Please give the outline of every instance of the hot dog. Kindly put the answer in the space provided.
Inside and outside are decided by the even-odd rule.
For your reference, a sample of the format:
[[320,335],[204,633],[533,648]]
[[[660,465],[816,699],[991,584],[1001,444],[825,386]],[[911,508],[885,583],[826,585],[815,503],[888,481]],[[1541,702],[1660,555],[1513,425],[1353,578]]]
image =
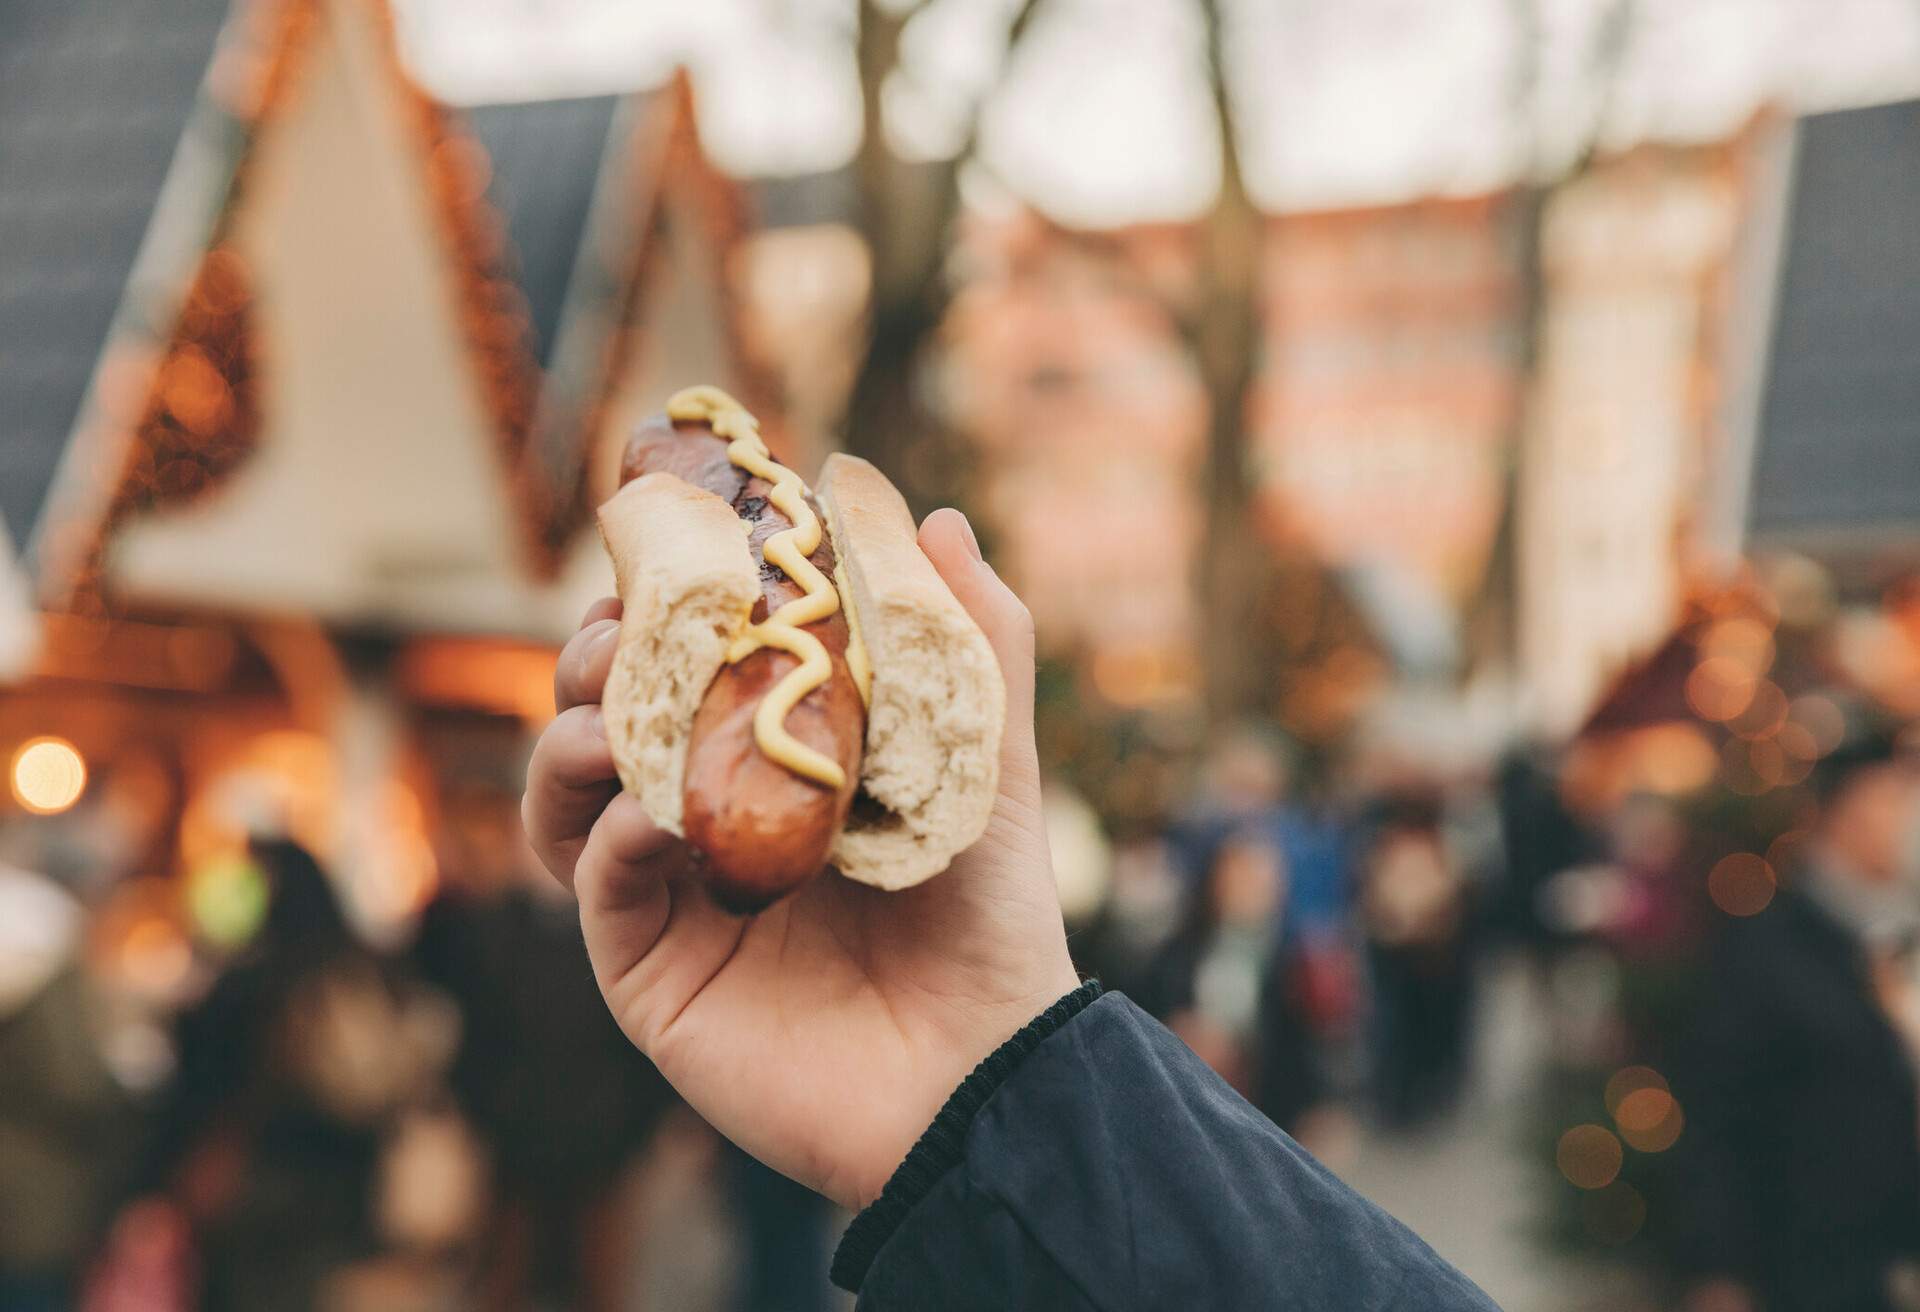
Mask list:
[[836,455],[823,467],[817,497],[771,456],[750,413],[716,388],[693,388],[673,397],[666,416],[641,426],[624,453],[621,488],[599,511],[624,608],[621,635],[602,705],[619,775],[657,824],[686,838],[697,871],[717,903],[737,912],[753,911],[801,886],[829,864],[857,882],[900,889],[936,874],[984,829],[994,796],[1005,692],[990,647],[916,545],[912,518],[896,489],[867,462]]
[[[805,882],[822,868],[846,818],[858,779],[865,725],[865,705],[846,660],[850,635],[843,605],[804,628],[824,646],[833,670],[825,681],[802,697],[785,718],[788,733],[838,766],[841,782],[811,778],[774,761],[757,746],[753,721],[763,699],[802,662],[789,652],[764,646],[719,670],[699,708],[688,738],[683,793],[684,832],[718,902],[744,911],[759,908]],[[728,460],[729,440],[713,432],[711,418],[674,419],[663,415],[643,425],[630,440],[622,460],[622,483],[653,473],[666,473],[726,500],[745,527],[762,592],[749,615],[753,624],[806,597],[802,585],[765,558],[766,544],[796,526],[771,500],[773,484]],[[835,574],[837,559],[823,524],[809,561],[828,580]],[[808,511],[819,519],[818,506],[805,494]]]

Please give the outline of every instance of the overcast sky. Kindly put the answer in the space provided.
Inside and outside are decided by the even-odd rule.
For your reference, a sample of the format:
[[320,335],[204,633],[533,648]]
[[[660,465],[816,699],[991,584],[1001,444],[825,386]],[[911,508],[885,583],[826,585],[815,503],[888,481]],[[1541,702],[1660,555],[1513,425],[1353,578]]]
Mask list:
[[[950,154],[976,96],[988,93],[980,156],[993,176],[1062,219],[1087,223],[1186,217],[1205,205],[1217,182],[1214,137],[1201,73],[1202,37],[1193,0],[1046,0],[1017,58],[1002,71],[1005,25],[1015,0],[930,0],[908,26],[905,75],[888,92],[889,131],[906,150]],[[1529,153],[1527,118],[1517,113],[1520,0],[1228,0],[1244,168],[1257,200],[1269,208],[1319,208],[1488,189],[1510,177]],[[396,0],[409,58],[432,89],[456,103],[588,94],[654,85],[678,62],[694,67],[708,144],[723,165],[739,173],[805,172],[845,163],[857,146],[861,123],[852,56],[854,0]],[[1634,0],[1624,63],[1608,105],[1604,137],[1615,145],[1647,138],[1696,141],[1728,133],[1765,99],[1813,110],[1920,95],[1920,0]],[[1535,158],[1562,158],[1579,147],[1599,109],[1588,67],[1606,0],[1540,0]]]

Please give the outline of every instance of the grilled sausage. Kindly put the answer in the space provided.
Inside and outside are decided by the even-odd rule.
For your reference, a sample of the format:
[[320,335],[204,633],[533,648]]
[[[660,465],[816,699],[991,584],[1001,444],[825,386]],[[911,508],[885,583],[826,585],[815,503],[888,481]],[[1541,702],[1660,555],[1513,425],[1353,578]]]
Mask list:
[[[766,646],[719,670],[696,715],[688,744],[684,780],[684,830],[711,893],[723,907],[742,913],[758,910],[806,883],[824,867],[829,851],[846,818],[859,779],[866,711],[845,657],[850,633],[844,609],[805,627],[824,644],[832,664],[831,678],[802,698],[787,717],[786,728],[796,739],[838,763],[846,781],[837,789],[804,777],[766,756],[757,745],[752,720],[762,699],[799,658]],[[752,555],[759,569],[762,594],[750,617],[757,623],[804,591],[763,553],[767,539],[793,525],[768,499],[770,484],[729,462],[728,444],[703,421],[669,421],[663,416],[649,421],[635,433],[622,457],[621,483],[651,473],[670,473],[727,501],[747,524]],[[820,544],[809,558],[826,576],[833,577],[835,553],[823,521]]]

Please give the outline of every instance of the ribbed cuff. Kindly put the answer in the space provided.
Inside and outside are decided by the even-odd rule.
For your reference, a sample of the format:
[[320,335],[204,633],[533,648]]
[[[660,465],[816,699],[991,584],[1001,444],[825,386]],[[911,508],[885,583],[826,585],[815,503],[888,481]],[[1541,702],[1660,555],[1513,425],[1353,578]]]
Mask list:
[[875,1257],[908,1213],[928,1194],[944,1174],[964,1158],[966,1136],[977,1113],[1031,1051],[1091,1003],[1103,992],[1101,982],[1090,979],[1049,1007],[978,1064],[953,1093],[882,1189],[879,1197],[856,1216],[835,1250],[830,1273],[834,1284],[850,1292],[857,1292]]

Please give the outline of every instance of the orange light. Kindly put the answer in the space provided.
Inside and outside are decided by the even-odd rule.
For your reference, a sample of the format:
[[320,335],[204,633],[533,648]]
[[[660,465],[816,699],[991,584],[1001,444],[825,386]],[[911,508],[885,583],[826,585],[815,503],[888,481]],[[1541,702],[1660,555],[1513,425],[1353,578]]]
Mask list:
[[1794,699],[1790,708],[1791,720],[1811,736],[1817,754],[1824,754],[1836,748],[1844,738],[1846,729],[1845,716],[1832,699],[1810,692]]
[[1782,764],[1779,774],[1779,783],[1788,786],[1800,784],[1811,774],[1814,762],[1809,758],[1788,754],[1782,757]]
[[192,967],[192,950],[176,926],[160,916],[149,916],[138,921],[128,928],[120,948],[121,966],[127,980],[142,992],[158,996],[170,994],[184,982]]
[[378,846],[358,869],[354,896],[366,913],[384,926],[400,923],[423,910],[439,887],[437,858],[425,828],[425,810],[417,793],[404,780],[394,779],[384,785],[374,810]]
[[14,798],[24,809],[39,815],[57,814],[73,807],[84,791],[88,776],[84,758],[73,744],[59,737],[43,736],[29,740],[15,752],[11,767],[11,785]]
[[237,652],[237,644],[231,635],[222,630],[184,627],[174,630],[165,637],[166,658],[169,664],[184,678],[214,682],[224,679],[234,662]]
[[1699,788],[1713,778],[1717,760],[1712,744],[1698,726],[1683,721],[1649,727],[1637,732],[1632,739],[1637,763],[1632,784],[1666,796],[1680,796]]
[[1775,652],[1774,638],[1768,627],[1756,619],[1737,617],[1718,621],[1709,628],[1699,645],[1703,654],[1713,659],[1731,661],[1752,676],[1762,675],[1772,666]]
[[1755,778],[1772,788],[1789,782],[1788,757],[1773,739],[1765,739],[1748,743],[1749,764]]
[[1667,1117],[1675,1102],[1670,1093],[1658,1088],[1643,1088],[1634,1091],[1622,1099],[1615,1113],[1615,1121],[1622,1131],[1630,1134],[1645,1132],[1660,1124]]
[[1119,706],[1136,707],[1174,698],[1191,691],[1194,671],[1182,652],[1145,644],[1104,647],[1095,652],[1091,665],[1093,682],[1104,698]]
[[1778,731],[1786,721],[1788,713],[1788,701],[1779,686],[1771,681],[1762,679],[1756,686],[1746,706],[1728,721],[1730,729],[1743,738],[1758,739],[1769,737]]
[[1810,830],[1803,828],[1794,828],[1786,831],[1777,836],[1769,846],[1765,855],[1766,864],[1774,871],[1790,869],[1797,865],[1811,835]]
[[1790,718],[1787,723],[1783,724],[1772,739],[1790,760],[1810,763],[1823,754],[1818,739],[1808,727],[1794,719]]
[[1604,1098],[1609,1114],[1618,1117],[1620,1105],[1628,1097],[1637,1092],[1650,1089],[1666,1091],[1668,1087],[1666,1080],[1658,1071],[1646,1066],[1629,1066],[1618,1071],[1609,1079],[1605,1088]]
[[232,394],[227,381],[199,347],[185,346],[173,354],[162,368],[158,385],[165,407],[182,426],[197,436],[205,437],[217,432],[227,423],[234,409]]
[[1621,1102],[1615,1118],[1622,1138],[1631,1147],[1643,1153],[1658,1153],[1672,1147],[1678,1138],[1684,1123],[1679,1104],[1667,1090],[1656,1088],[1643,1088],[1627,1095]]
[[1724,858],[1714,866],[1708,877],[1708,889],[1711,899],[1718,908],[1729,915],[1744,917],[1758,914],[1770,904],[1775,891],[1777,881],[1773,870],[1762,857],[1749,853],[1735,853]]
[[1733,719],[1748,707],[1758,686],[1758,678],[1752,671],[1727,658],[1714,657],[1700,661],[1689,674],[1685,687],[1685,693],[1689,706],[1704,719],[1719,722]]
[[1603,1189],[1618,1176],[1625,1155],[1620,1142],[1606,1127],[1594,1124],[1583,1124],[1569,1129],[1560,1137],[1556,1150],[1556,1163],[1562,1174],[1576,1187],[1587,1190]]
[[553,673],[556,654],[552,648],[523,644],[451,639],[412,643],[399,659],[396,678],[411,696],[428,702],[476,707],[497,713],[517,715],[530,724],[542,724],[553,715]]

